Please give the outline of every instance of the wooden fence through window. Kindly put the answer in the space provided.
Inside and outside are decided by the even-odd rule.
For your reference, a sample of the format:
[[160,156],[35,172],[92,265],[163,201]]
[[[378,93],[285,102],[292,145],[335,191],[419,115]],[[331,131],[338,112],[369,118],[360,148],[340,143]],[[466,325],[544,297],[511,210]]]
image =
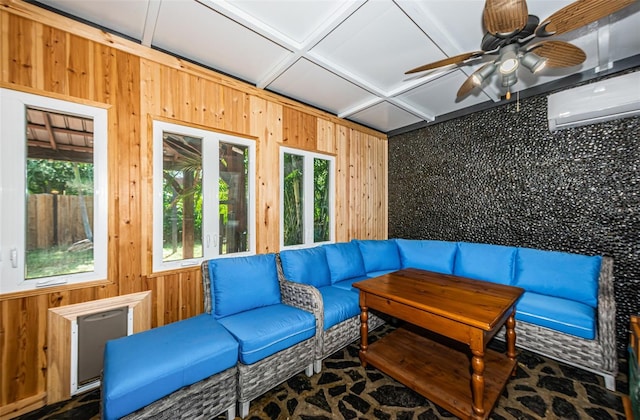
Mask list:
[[27,200],[27,250],[50,248],[56,246],[68,246],[87,238],[83,225],[81,204],[80,199],[82,198],[86,206],[89,225],[93,230],[93,196],[62,195],[56,194],[29,194]]

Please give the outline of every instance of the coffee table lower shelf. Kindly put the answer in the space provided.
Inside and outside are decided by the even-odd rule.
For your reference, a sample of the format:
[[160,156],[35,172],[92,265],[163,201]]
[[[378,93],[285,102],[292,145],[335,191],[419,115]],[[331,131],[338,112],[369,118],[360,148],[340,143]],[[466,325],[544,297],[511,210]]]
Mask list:
[[[369,345],[366,353],[360,353],[363,362],[370,364],[455,415],[463,419],[471,419],[472,407],[471,374],[469,352],[437,342],[404,328],[399,328],[379,340]],[[489,415],[512,373],[516,362],[510,359],[506,355],[487,349],[485,353],[484,390],[484,401],[485,419]]]

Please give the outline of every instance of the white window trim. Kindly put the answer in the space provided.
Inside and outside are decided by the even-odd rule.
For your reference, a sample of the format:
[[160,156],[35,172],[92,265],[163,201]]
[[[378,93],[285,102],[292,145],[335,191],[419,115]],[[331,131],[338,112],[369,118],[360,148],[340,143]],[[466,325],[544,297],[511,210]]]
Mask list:
[[[9,212],[0,205],[0,227],[0,294],[32,290],[36,288],[66,284],[72,284],[107,279],[107,226],[108,222],[107,157],[107,144],[108,130],[106,109],[7,89],[0,88],[0,160],[2,164],[0,171],[0,190],[3,203],[12,202]],[[93,169],[94,175],[94,215],[93,234],[94,270],[90,272],[60,275],[28,280],[24,278],[25,269],[26,223],[25,217],[26,207],[25,199],[26,183],[25,175],[26,147],[17,147],[6,139],[24,139],[26,128],[26,106],[55,110],[68,114],[92,118],[94,127],[94,165]],[[12,253],[17,264],[13,268]],[[16,158],[9,159],[5,156],[11,156]]]
[[[314,152],[281,146],[280,151],[280,221],[279,225],[280,229],[280,249],[296,249],[307,248],[329,243],[335,242],[335,157],[330,155]],[[303,205],[304,217],[304,224],[303,243],[294,245],[284,245],[284,199],[284,153],[292,154],[304,157],[303,183],[304,191],[304,201]],[[329,203],[330,233],[328,241],[314,242],[314,180],[313,173],[314,169],[313,160],[316,158],[329,161],[330,168],[329,191]]]
[[[255,178],[256,150],[255,141],[219,132],[197,128],[179,124],[154,120],[153,125],[153,236],[152,269],[154,273],[185,268],[200,265],[205,259],[231,257],[254,255],[256,250],[255,199]],[[208,150],[206,159],[209,163],[207,168],[219,174],[219,153],[218,146],[220,142],[235,144],[248,147],[249,161],[248,181],[249,185],[248,222],[250,229],[248,233],[249,251],[227,254],[219,254],[218,248],[219,226],[219,196],[216,192],[213,198],[208,198],[208,191],[219,191],[219,177],[203,176],[203,201],[210,205],[204,206],[203,225],[203,257],[194,258],[175,261],[163,261],[163,227],[162,223],[163,205],[163,163],[162,158],[163,132],[172,132],[203,139],[203,162],[205,158],[205,149]]]

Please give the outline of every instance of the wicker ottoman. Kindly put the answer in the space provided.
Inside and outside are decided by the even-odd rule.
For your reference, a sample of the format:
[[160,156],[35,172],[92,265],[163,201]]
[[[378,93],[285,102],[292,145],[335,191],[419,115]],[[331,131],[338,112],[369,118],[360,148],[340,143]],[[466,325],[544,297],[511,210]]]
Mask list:
[[101,410],[102,418],[108,420],[121,418],[132,419],[187,419],[210,418],[227,410],[227,418],[234,418],[237,392],[237,375],[238,343],[211,315],[203,314],[195,317],[136,334],[107,342],[105,346],[104,365],[102,381],[102,399]]

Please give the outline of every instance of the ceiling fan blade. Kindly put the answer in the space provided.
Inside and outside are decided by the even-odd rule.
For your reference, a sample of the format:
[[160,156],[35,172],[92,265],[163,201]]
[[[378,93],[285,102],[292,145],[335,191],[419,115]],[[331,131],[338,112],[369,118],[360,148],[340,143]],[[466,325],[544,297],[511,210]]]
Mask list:
[[487,63],[471,74],[460,87],[457,93],[457,99],[461,99],[470,93],[474,88],[479,87],[474,77],[484,69],[496,63],[491,62]]
[[618,11],[634,3],[637,0],[578,0],[559,10],[546,19],[541,22],[536,31],[536,36],[547,36],[565,33],[589,24]]
[[503,37],[516,33],[523,29],[527,23],[528,17],[528,10],[526,0],[486,0],[483,16],[484,25],[486,30],[490,33],[496,36]]
[[485,51],[476,51],[458,55],[434,62],[412,69],[405,72],[405,74],[410,74],[443,67],[449,65],[458,65],[472,58],[477,58],[484,55]]
[[546,66],[551,68],[568,67],[578,65],[586,60],[586,55],[583,50],[570,43],[562,41],[544,41],[530,46],[527,50],[532,52],[539,56],[547,59]]

